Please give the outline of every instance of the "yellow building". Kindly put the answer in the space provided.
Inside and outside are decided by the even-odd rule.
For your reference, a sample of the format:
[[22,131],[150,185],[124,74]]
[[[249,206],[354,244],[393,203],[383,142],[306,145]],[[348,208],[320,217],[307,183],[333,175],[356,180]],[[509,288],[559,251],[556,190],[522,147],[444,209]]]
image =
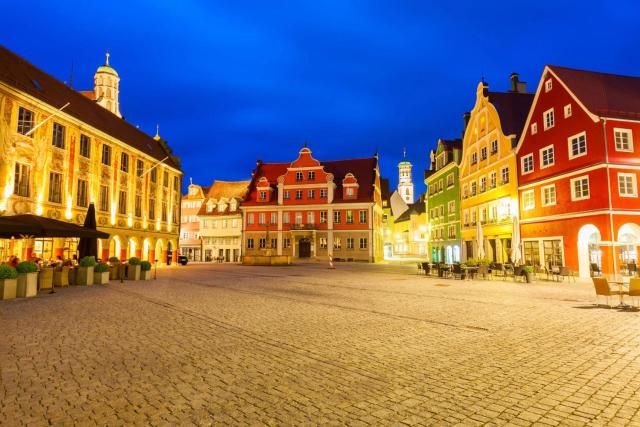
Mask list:
[[490,92],[486,83],[482,82],[477,86],[476,103],[470,113],[465,114],[465,130],[463,142],[463,156],[460,168],[460,178],[462,223],[463,259],[476,258],[482,255],[477,241],[478,231],[478,221],[482,229],[484,257],[496,262],[503,263],[509,261],[514,216],[518,216],[517,191],[517,170],[514,147],[521,131],[533,99],[533,94],[526,93],[526,83],[518,81],[518,75],[514,73],[511,77],[511,90],[507,92]]
[[417,202],[408,205],[406,210],[397,217],[393,217],[391,229],[393,254],[394,257],[425,257],[427,254],[429,233],[427,227],[426,204],[422,195]]
[[[175,260],[178,243],[181,172],[178,160],[159,136],[152,138],[121,118],[119,102],[119,75],[109,64],[108,53],[105,65],[99,67],[94,76],[94,91],[79,93],[0,45],[0,216],[30,213],[82,224],[90,202],[95,204],[98,229],[110,234],[110,239],[99,242],[99,254],[103,259],[113,255],[123,259],[134,255],[152,261],[157,258],[165,262],[170,252]],[[69,258],[76,252],[77,241],[73,239],[18,239],[0,241],[0,257],[15,255],[22,259],[35,255],[44,259]]]

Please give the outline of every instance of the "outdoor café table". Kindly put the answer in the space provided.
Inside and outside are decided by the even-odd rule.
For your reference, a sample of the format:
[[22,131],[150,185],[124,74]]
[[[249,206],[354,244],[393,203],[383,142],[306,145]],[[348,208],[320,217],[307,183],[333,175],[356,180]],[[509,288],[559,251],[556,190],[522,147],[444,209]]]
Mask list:
[[464,267],[460,267],[465,271],[465,279],[468,280],[472,280],[472,278],[476,275],[478,271],[478,267],[468,266],[462,266]]
[[618,288],[620,301],[618,306],[614,307],[617,308],[626,308],[630,306],[626,304],[624,304],[623,299],[623,293],[625,285],[625,283],[621,280],[619,281],[611,281],[608,283],[613,284],[618,286]]

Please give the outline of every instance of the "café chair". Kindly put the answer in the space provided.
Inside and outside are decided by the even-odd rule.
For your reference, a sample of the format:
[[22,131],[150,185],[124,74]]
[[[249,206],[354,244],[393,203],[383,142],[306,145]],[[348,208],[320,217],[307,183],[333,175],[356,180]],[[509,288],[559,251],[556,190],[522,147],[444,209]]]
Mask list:
[[606,305],[610,308],[612,307],[609,303],[609,297],[616,296],[625,295],[629,295],[629,291],[622,291],[611,289],[609,282],[606,278],[598,277],[592,278],[594,284],[596,295],[596,305],[598,305],[598,297],[603,295],[606,299]]

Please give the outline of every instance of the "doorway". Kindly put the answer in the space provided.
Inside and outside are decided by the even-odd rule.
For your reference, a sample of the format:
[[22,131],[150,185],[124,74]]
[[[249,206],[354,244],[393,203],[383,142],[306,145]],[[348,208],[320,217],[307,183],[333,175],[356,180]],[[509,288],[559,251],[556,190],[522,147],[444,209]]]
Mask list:
[[302,258],[306,258],[310,257],[311,251],[311,243],[309,239],[307,238],[303,238],[299,240],[299,257]]

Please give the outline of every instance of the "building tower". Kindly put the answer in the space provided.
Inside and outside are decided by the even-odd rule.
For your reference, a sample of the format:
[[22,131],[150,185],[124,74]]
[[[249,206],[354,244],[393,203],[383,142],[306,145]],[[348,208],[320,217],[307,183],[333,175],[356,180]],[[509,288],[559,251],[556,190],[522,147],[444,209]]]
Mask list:
[[398,192],[401,196],[405,203],[410,204],[414,204],[414,185],[412,181],[412,164],[406,160],[406,147],[403,151],[403,160],[398,165],[399,173],[399,177]]
[[103,107],[119,117],[122,117],[119,110],[119,81],[120,79],[117,72],[109,64],[110,53],[106,52],[106,60],[105,65],[99,67],[94,76],[94,91],[96,102]]

